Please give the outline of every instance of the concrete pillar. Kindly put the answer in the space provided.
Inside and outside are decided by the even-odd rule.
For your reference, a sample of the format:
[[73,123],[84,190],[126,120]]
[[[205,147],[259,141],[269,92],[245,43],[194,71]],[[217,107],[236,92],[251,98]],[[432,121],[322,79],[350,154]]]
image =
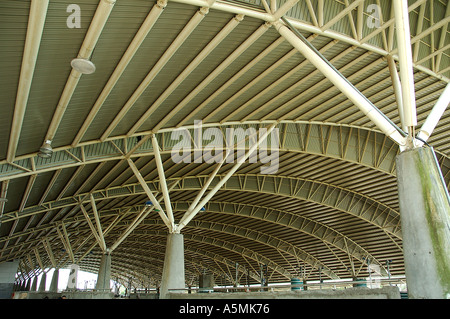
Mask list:
[[399,199],[403,240],[403,250],[408,291],[409,298],[428,298],[432,299],[450,298],[450,202],[448,192],[432,148],[425,147],[405,151],[398,155],[396,161]]
[[44,292],[46,288],[46,281],[47,273],[44,272],[42,275],[38,290],[40,292]]
[[19,261],[12,261],[4,262],[0,264],[0,299],[10,299],[12,295],[14,286],[15,279],[15,275],[17,272]]
[[26,285],[24,290],[26,291],[30,291],[31,289],[31,283],[32,279],[30,277],[27,281]]
[[205,274],[201,274],[199,278],[199,293],[207,293],[212,292],[215,284],[214,276],[213,274],[209,274],[203,273]]
[[32,278],[32,282],[31,286],[30,291],[37,291],[37,283],[38,277],[36,276],[34,276],[33,280]]
[[[184,238],[182,234],[176,233],[168,233],[165,255],[163,270],[160,293],[160,298],[165,299],[168,297],[169,289],[184,289],[185,287],[184,253]],[[184,292],[184,290],[176,291],[171,290],[171,292]]]
[[106,253],[102,255],[102,256],[98,273],[98,275],[95,289],[101,291],[105,291],[110,289],[111,266],[111,254],[107,253]]
[[77,277],[79,268],[79,266],[75,264],[71,264],[70,267],[70,271],[67,285],[67,289],[70,290],[76,290],[77,281]]
[[54,273],[53,271],[52,279],[50,285],[49,291],[52,292],[57,292],[58,290],[59,272],[59,268],[55,268]]
[[25,288],[25,280],[23,280],[18,283],[16,291],[23,291]]

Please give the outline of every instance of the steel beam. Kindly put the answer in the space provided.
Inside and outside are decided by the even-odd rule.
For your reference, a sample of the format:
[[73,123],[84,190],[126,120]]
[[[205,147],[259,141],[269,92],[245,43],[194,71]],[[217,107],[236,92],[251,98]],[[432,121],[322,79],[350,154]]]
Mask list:
[[145,90],[155,78],[170,59],[182,45],[187,38],[200,23],[209,11],[208,8],[203,7],[198,10],[172,43],[167,49],[145,78],[134,92],[108,127],[99,139],[103,141],[110,135],[134,104],[144,92]]
[[54,256],[53,252],[51,248],[50,242],[49,242],[48,238],[45,238],[43,241],[44,247],[49,257],[51,264],[53,268],[56,268],[57,264],[55,259]]
[[[379,129],[398,144],[401,145],[405,145],[405,139],[399,131],[400,129],[398,128],[390,121],[363,95],[340,73],[316,50],[314,48],[300,33],[295,33],[295,29],[291,30],[285,25],[280,22],[275,22],[274,25],[278,32],[284,37],[307,59],[344,94],[369,118],[372,120]],[[287,19],[283,19],[286,23]]]
[[[271,13],[273,14],[273,18],[274,20],[278,20],[280,18],[287,12],[295,5],[296,5],[299,0],[288,0],[283,3],[283,4],[278,10],[276,7],[276,1],[271,1]],[[362,0],[358,0],[356,1],[360,1]]]
[[73,263],[75,262],[74,257],[74,256],[70,243],[65,225],[64,223],[61,223],[62,233],[61,230],[60,230],[58,225],[56,228],[56,229],[61,240],[63,244],[70,259]]
[[170,223],[172,229],[174,229],[174,220],[169,193],[166,180],[163,164],[161,158],[158,142],[154,133],[151,137],[157,169],[159,178],[160,185],[163,196],[164,201],[168,219]]
[[421,140],[426,142],[434,130],[450,102],[450,82],[441,94],[441,95],[435,105],[432,109],[419,131],[418,136]]
[[207,203],[238,169],[249,157],[249,156],[253,154],[259,146],[268,136],[276,127],[277,123],[274,123],[269,127],[263,135],[259,137],[258,141],[253,145],[250,148],[247,152],[242,158],[238,159],[238,161],[230,170],[214,187],[203,199],[188,215],[183,217],[180,222],[176,229],[178,232],[189,223],[206,203]]
[[[236,15],[222,29],[203,49],[181,73],[177,77],[170,85],[146,111],[133,126],[128,132],[127,135],[131,135],[135,133],[153,113],[176,89],[201,63],[230,33],[234,30],[243,19],[244,16]],[[158,127],[162,126],[158,123]]]
[[402,127],[402,129],[406,132],[408,132],[408,128],[405,124],[404,115],[403,104],[402,91],[401,84],[396,65],[395,61],[391,55],[387,56],[388,65],[392,81],[394,92],[396,99],[399,116]]
[[159,0],[153,7],[142,24],[117,66],[97,99],[90,112],[76,136],[72,144],[75,148],[81,140],[103,104],[125,70],[128,64],[134,56],[137,51],[148,34],[163,11],[167,4],[167,0]]
[[103,233],[101,225],[99,216],[96,205],[94,197],[92,193],[90,195],[90,199],[91,205],[94,215],[95,221],[97,226],[98,234],[99,237],[101,242],[101,246],[103,250],[104,251],[108,250],[107,249]]
[[[110,252],[111,252],[117,248],[123,240],[125,240],[130,233],[147,217],[150,212],[152,212],[154,206],[153,205],[150,207],[146,206],[135,218],[128,227],[110,248],[109,247]],[[180,181],[177,181],[173,183],[169,189],[169,191],[173,189],[178,183]],[[160,198],[157,199],[160,200]]]
[[[269,29],[271,25],[268,23],[264,23],[234,51],[212,72],[185,98],[176,107],[178,110],[192,99],[203,89],[208,85],[227,67],[246,50]],[[240,78],[247,72],[252,69],[255,65],[279,46],[285,39],[279,38],[270,45],[253,59],[237,73],[222,85],[212,94],[195,108],[192,112],[179,122],[176,126],[179,127],[193,119],[199,111],[218,96],[231,85]],[[205,121],[224,108],[233,100],[237,97],[236,94],[234,96],[227,99],[228,100],[214,110],[210,112],[201,119]],[[246,87],[250,85],[251,84],[247,84]],[[237,94],[243,90],[241,89]],[[175,113],[171,112],[169,115]]]
[[7,156],[7,160],[11,162],[14,160],[25,113],[37,58],[39,50],[42,35],[46,18],[49,0],[33,0],[31,3],[26,37],[18,88],[14,110],[13,120],[10,133]]
[[[117,0],[100,0],[96,11],[78,54],[78,58],[89,59],[93,51],[107,21],[116,1]],[[82,73],[74,69],[72,69],[55,111],[44,141],[53,141],[54,137],[66,110],[72,96],[77,86]]]
[[229,154],[229,150],[227,150],[226,154],[222,160],[216,167],[213,172],[209,175],[208,179],[199,192],[187,210],[182,219],[182,221],[185,217],[189,216],[196,207],[196,206],[204,194],[222,166]]
[[106,245],[103,245],[103,242],[97,231],[91,221],[89,215],[86,210],[82,204],[80,204],[80,207],[83,214],[88,224],[90,229],[96,240],[98,244],[104,253],[106,250]]
[[[404,124],[412,130],[417,124],[417,119],[415,97],[413,66],[409,18],[408,1],[393,1],[395,20],[397,39],[398,52],[400,67],[400,75],[402,91],[403,111],[403,116]],[[409,135],[414,134],[410,130]]]
[[158,213],[166,226],[167,226],[169,230],[173,230],[172,224],[157,200],[149,188],[147,184],[134,163],[131,159],[127,159],[129,165],[139,182],[142,187],[154,206],[158,209]]
[[129,226],[116,241],[109,249],[111,253],[113,251],[121,244],[123,240],[125,240],[128,235],[142,222],[142,220],[146,218],[148,214],[152,211],[152,206],[151,208],[146,206],[136,217]]

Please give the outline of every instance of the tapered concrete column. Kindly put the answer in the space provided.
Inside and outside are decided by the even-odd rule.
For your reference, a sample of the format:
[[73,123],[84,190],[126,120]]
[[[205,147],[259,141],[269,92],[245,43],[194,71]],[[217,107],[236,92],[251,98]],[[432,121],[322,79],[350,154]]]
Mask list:
[[28,279],[25,287],[25,291],[30,291],[31,289],[31,285],[32,279],[30,279],[32,278]]
[[38,279],[36,275],[32,280],[32,285],[31,283],[30,291],[37,291],[37,281]]
[[199,293],[205,293],[212,292],[214,288],[215,283],[213,274],[201,274],[199,278]]
[[96,290],[103,291],[109,291],[110,287],[111,267],[111,254],[107,253],[106,253],[102,255],[102,256],[98,274],[98,276],[96,284]]
[[4,262],[0,264],[0,299],[7,299],[11,298],[13,291],[15,279],[15,274],[17,273],[19,262],[19,260],[16,260],[8,262]]
[[450,204],[447,190],[442,177],[434,152],[431,148],[425,147],[402,152],[397,158],[396,162],[403,242],[403,248],[408,294],[409,298],[450,298]]
[[54,273],[53,271],[52,279],[50,285],[49,291],[52,292],[57,292],[58,290],[59,272],[59,268],[55,268]]
[[67,290],[76,290],[77,282],[78,275],[79,265],[75,264],[71,264],[73,265],[70,265],[70,271],[67,286]]
[[44,292],[46,288],[46,281],[47,273],[44,272],[42,275],[38,290],[40,292]]
[[[169,288],[171,292],[184,292],[185,284],[184,255],[184,238],[182,234],[176,233],[169,233],[167,239],[166,250],[165,255],[162,278],[161,283],[160,298],[164,299],[168,298]],[[171,290],[173,289],[181,289],[178,291]]]

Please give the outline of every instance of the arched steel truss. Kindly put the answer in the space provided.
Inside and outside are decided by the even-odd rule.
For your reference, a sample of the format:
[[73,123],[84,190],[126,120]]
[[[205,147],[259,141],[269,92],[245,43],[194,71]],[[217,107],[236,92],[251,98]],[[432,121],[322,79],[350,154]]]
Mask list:
[[[319,158],[338,159],[355,165],[375,169],[395,184],[394,161],[397,150],[390,141],[373,131],[344,126],[284,123],[280,125],[280,162],[288,166],[285,175],[262,175],[251,173],[253,164],[247,164],[246,171],[232,176],[217,195],[220,199],[221,193],[242,192],[249,194],[264,194],[306,202],[350,215],[372,225],[381,230],[396,249],[401,253],[401,235],[399,213],[396,207],[368,195],[368,191],[360,192],[331,183],[290,176],[295,168],[289,167],[289,160],[284,158],[286,153],[313,154]],[[92,194],[98,206],[102,225],[120,227],[128,225],[126,215],[141,208],[145,193],[140,183],[126,183],[120,186],[111,186],[85,193],[77,192],[75,196],[64,197],[64,186],[57,200],[44,202],[39,205],[27,207],[20,211],[4,213],[2,223],[17,223],[22,219],[38,217],[42,220],[37,226],[13,233],[4,241],[3,258],[12,258],[23,250],[42,242],[42,236],[56,243],[61,241],[54,229],[54,225],[64,225],[71,233],[76,229],[77,234],[82,230],[93,243],[79,250],[90,251],[97,245],[82,215],[77,214],[81,202],[92,217],[92,209],[88,195]],[[348,258],[343,259],[334,253],[339,262],[354,272],[358,272],[352,262],[358,260],[362,266],[367,259],[380,266],[382,273],[387,274],[382,260],[378,260],[362,246],[344,234],[312,218],[304,217],[293,209],[279,209],[250,202],[234,202],[226,197],[221,201],[212,200],[205,206],[206,212],[242,216],[275,224],[301,232],[318,239],[327,245],[331,251],[335,250],[343,252]],[[340,278],[333,271],[312,255],[278,238],[237,226],[199,220],[193,220],[187,230],[193,228],[224,232],[274,247],[286,256],[291,256],[314,269],[321,268],[325,277]],[[193,176],[170,176],[172,166],[167,169],[167,183],[175,185],[171,192],[173,211],[182,212],[188,208],[192,196],[202,188],[209,177],[195,174],[195,170],[205,170],[204,163],[194,169]],[[286,278],[294,275],[296,270],[288,270],[283,266],[276,264],[254,251],[222,241],[220,245],[234,251],[239,250],[242,255],[261,264],[267,264],[269,268]],[[77,168],[69,183],[81,168],[91,162],[81,165],[78,161],[64,166],[53,166],[52,179],[54,183],[63,169]],[[102,202],[115,201],[133,197],[137,198],[118,209],[102,208]],[[123,160],[113,157],[115,170],[103,176],[102,180],[107,180],[108,175],[126,176],[128,169],[120,170]],[[150,178],[146,185],[156,194],[161,191],[158,179]],[[141,169],[144,173],[152,164],[152,149],[139,159],[149,159]],[[105,157],[96,167],[91,177],[95,179],[97,174],[102,175],[101,168],[111,158]],[[219,240],[198,235],[196,240],[216,246]],[[216,254],[213,258],[217,263],[225,257]],[[161,149],[167,158],[171,146]],[[180,170],[192,170],[190,163]],[[70,216],[58,221],[58,214]],[[186,234],[188,240],[194,240],[191,234]],[[129,172],[126,181],[133,181]],[[215,180],[220,180],[224,173],[220,173]],[[150,221],[144,221],[140,226],[144,227]],[[335,144],[328,144],[327,141],[339,141]],[[45,219],[53,215],[53,222]],[[19,173],[18,178],[29,178]],[[158,140],[166,139],[162,133]],[[161,221],[153,219],[159,225],[163,225]],[[7,254],[6,250],[19,252]],[[112,236],[105,231],[105,238]],[[20,244],[8,244],[17,240]],[[80,244],[72,243],[74,249]],[[144,150],[146,144],[142,142],[141,146]],[[214,180],[208,188],[214,187]],[[446,158],[442,157],[444,167]],[[140,234],[138,229],[132,233]],[[95,186],[102,185],[100,180]],[[228,261],[229,267],[234,261]],[[169,158],[164,163],[171,163]],[[146,180],[151,176],[145,175]]]
[[[244,164],[205,207],[206,213],[236,220],[209,220],[200,214],[186,227],[187,271],[192,277],[201,266],[188,254],[196,254],[208,259],[207,267],[217,275],[234,266],[235,261],[223,254],[199,247],[219,247],[221,251],[238,252],[248,262],[238,268],[241,273],[250,268],[253,279],[258,280],[257,263],[265,263],[284,280],[296,273],[295,260],[300,260],[312,270],[318,267],[330,278],[338,278],[345,272],[328,267],[329,259],[284,238],[261,232],[254,228],[263,222],[318,240],[350,276],[357,275],[365,264],[376,263],[385,275],[383,254],[343,225],[353,223],[366,231],[376,233],[392,256],[401,252],[401,233],[395,181],[395,158],[399,151],[396,143],[381,133],[363,113],[356,112],[353,104],[282,37],[274,31],[273,25],[284,15],[367,97],[393,121],[400,122],[391,66],[400,59],[395,40],[394,12],[387,0],[378,0],[377,28],[365,23],[373,17],[367,10],[368,1],[259,1],[241,1],[240,5],[227,1],[175,0],[146,4],[149,14],[126,45],[97,92],[87,101],[69,101],[76,89],[86,88],[85,78],[73,71],[58,94],[56,108],[49,111],[51,122],[36,134],[25,117],[26,99],[35,93],[31,87],[32,76],[5,84],[5,91],[18,88],[18,97],[13,120],[3,126],[12,128],[0,163],[1,198],[11,197],[8,203],[0,202],[0,222],[5,233],[0,239],[0,261],[21,258],[22,277],[32,276],[41,269],[80,260],[86,270],[97,271],[98,241],[93,225],[97,222],[104,226],[101,235],[107,241],[123,234],[148,197],[126,162],[132,159],[152,191],[161,194],[162,186],[159,179],[151,137],[154,133],[160,146],[160,152],[176,218],[184,211],[217,166],[206,163],[174,164],[170,156],[174,143],[172,132],[182,126],[193,132],[192,119],[202,118],[204,128],[219,128],[224,134],[227,128],[258,129],[276,123],[279,131],[279,171],[272,175],[259,175],[260,163]],[[416,0],[408,6],[411,22],[414,76],[419,122],[423,122],[449,81],[447,32],[450,8],[439,1]],[[158,22],[163,22],[167,15],[185,19],[160,54],[152,60],[152,67],[125,95],[106,127],[101,124],[107,99],[134,57],[139,58],[139,48]],[[159,269],[148,265],[160,258],[159,251],[149,250],[151,255],[133,245],[135,241],[146,245],[145,236],[164,236],[162,220],[148,217],[118,248],[112,271],[118,276],[123,272],[147,282],[149,272],[158,281]],[[203,23],[212,23],[208,35],[212,40],[199,50],[159,92],[159,97],[143,107],[139,99],[147,97],[144,91],[156,82],[156,75],[167,67],[174,52],[193,52],[189,37]],[[447,187],[450,182],[447,133],[448,121],[444,119],[429,141],[437,147],[439,161]],[[124,5],[118,1],[101,0],[91,14],[101,26],[122,16]],[[42,25],[28,31],[36,43],[24,53],[24,62],[31,62],[22,72],[32,72],[37,58],[40,38],[48,42]],[[235,47],[228,47],[219,65],[201,64],[240,27],[242,34]],[[53,140],[53,156],[48,159],[38,158],[34,134]],[[237,237],[276,249],[282,257],[272,260],[261,251],[237,245]],[[90,57],[103,28],[88,28],[82,36],[95,42],[92,46],[75,47],[81,57]],[[170,100],[193,74],[197,76],[195,84],[172,105]],[[40,16],[42,23],[46,18],[45,0],[30,8],[31,20]],[[227,173],[230,165],[223,165],[210,188]],[[214,80],[219,84],[200,100],[201,94]],[[60,17],[51,13],[46,22],[50,29]],[[79,128],[75,133],[65,128],[72,121],[77,121]],[[324,218],[347,218],[343,223],[328,223]],[[79,120],[72,115],[78,110],[88,116]],[[244,219],[254,223],[247,227],[236,225]],[[243,53],[257,46],[249,59]],[[227,234],[226,239],[216,238],[213,233]],[[126,256],[133,256],[137,262],[127,263]],[[167,109],[159,115],[154,122],[151,115]],[[230,73],[236,63],[240,65],[236,73]],[[43,79],[38,71],[34,84]],[[137,110],[141,118],[129,118]],[[76,51],[60,53],[72,57]],[[163,247],[164,241],[158,240],[154,244]],[[88,224],[81,208],[91,220]],[[206,76],[198,77],[199,68]],[[403,266],[399,260],[399,274]],[[19,136],[25,137],[19,145]]]

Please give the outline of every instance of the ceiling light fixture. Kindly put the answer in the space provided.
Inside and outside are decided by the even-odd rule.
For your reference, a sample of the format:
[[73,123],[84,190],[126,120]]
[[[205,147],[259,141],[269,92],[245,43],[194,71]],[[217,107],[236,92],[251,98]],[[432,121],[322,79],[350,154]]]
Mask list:
[[93,62],[89,60],[81,58],[76,58],[71,61],[71,65],[73,69],[83,74],[91,74],[95,72],[96,68]]
[[51,142],[50,140],[46,140],[44,144],[42,146],[39,151],[38,156],[42,158],[50,158],[53,152],[53,150],[51,146]]

